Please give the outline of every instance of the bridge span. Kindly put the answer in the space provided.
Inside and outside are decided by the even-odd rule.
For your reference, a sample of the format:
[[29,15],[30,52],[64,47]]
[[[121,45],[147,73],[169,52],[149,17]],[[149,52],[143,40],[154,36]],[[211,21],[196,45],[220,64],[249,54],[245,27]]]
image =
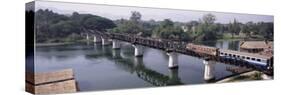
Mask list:
[[[235,51],[236,53],[236,58],[230,58],[221,56],[216,48],[201,45],[197,45],[200,49],[195,50],[195,49],[187,47],[191,43],[180,41],[175,41],[164,39],[159,39],[143,37],[131,34],[118,33],[100,32],[89,30],[89,33],[93,34],[93,42],[98,43],[102,43],[102,45],[108,45],[112,43],[112,48],[115,49],[120,49],[121,47],[120,43],[121,41],[131,43],[134,48],[135,48],[134,55],[137,57],[142,57],[144,52],[143,48],[146,47],[144,46],[159,49],[167,52],[167,54],[169,57],[168,66],[170,69],[177,68],[178,66],[178,53],[183,54],[195,57],[204,59],[202,63],[205,65],[204,75],[204,79],[206,80],[210,80],[214,78],[214,64],[220,63],[233,65],[241,67],[244,67],[263,72],[268,75],[272,76],[273,74],[273,56],[268,58],[266,62],[270,63],[263,67],[252,64],[248,61],[242,60],[242,56],[246,58],[256,58],[256,56],[261,56],[259,55],[249,54],[245,57],[245,53],[240,53],[242,54],[241,56],[239,51]],[[88,35],[87,35],[86,39],[89,39]],[[214,52],[215,54],[211,53]],[[237,59],[238,56],[239,59]]]

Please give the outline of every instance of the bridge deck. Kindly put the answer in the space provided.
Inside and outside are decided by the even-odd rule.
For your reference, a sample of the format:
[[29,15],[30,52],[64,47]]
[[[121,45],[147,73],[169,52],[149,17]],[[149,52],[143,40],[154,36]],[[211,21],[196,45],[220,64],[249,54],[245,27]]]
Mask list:
[[189,44],[187,42],[175,41],[164,39],[158,39],[141,37],[136,35],[129,34],[115,33],[109,33],[107,32],[103,33],[97,32],[98,35],[106,36],[109,38],[127,42],[134,44],[137,44],[145,46],[163,50],[169,52],[175,52],[183,54],[201,58],[210,60],[215,61],[226,64],[235,65],[237,66],[250,68],[252,69],[261,71],[266,73],[271,74],[273,73],[273,68],[267,69],[261,68],[242,60],[226,60],[223,58],[217,55],[215,55],[211,53],[198,52],[191,50],[185,47]]

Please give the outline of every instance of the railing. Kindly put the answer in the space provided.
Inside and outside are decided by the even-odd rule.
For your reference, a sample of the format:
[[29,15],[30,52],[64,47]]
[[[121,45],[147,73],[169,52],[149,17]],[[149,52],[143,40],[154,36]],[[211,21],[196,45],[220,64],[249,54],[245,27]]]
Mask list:
[[133,35],[127,34],[111,33],[110,34],[112,39],[115,39],[124,41],[129,42],[134,44],[138,44],[146,46],[160,49],[168,51],[184,51],[188,49],[185,49],[185,47],[187,43],[185,42],[178,42],[165,39],[146,38]]

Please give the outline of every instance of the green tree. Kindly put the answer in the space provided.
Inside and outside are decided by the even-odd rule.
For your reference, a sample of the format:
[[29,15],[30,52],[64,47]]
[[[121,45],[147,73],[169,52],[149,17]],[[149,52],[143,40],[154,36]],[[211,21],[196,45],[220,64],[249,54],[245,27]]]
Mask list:
[[214,23],[216,19],[215,15],[209,13],[209,14],[204,15],[202,19],[204,24],[209,25],[214,24]]
[[262,35],[265,40],[273,40],[273,34],[274,28],[273,27],[273,23],[269,23],[261,22],[261,24],[260,22],[258,26],[259,28],[259,35]]
[[141,20],[141,13],[140,13],[136,11],[132,11],[131,14],[131,16],[129,20],[121,19],[116,21],[116,23],[118,23],[117,27],[111,30],[113,32],[125,33],[138,35],[139,36],[149,36],[151,35],[150,31],[152,30],[150,29],[145,29],[145,22],[144,24]]
[[233,39],[234,35],[240,34],[239,33],[241,29],[239,25],[239,24],[235,18],[232,24],[231,22],[229,25],[229,31],[231,34]]
[[218,37],[218,33],[219,29],[217,25],[215,23],[216,18],[215,15],[209,14],[204,15],[202,18],[203,19],[198,22],[200,22],[197,29],[198,35],[194,37],[194,41],[207,41],[216,40]]
[[89,17],[85,19],[84,20],[82,23],[83,27],[86,27],[84,28],[98,31],[105,31],[106,29],[110,29],[116,26],[113,21],[110,20],[102,17],[96,16],[91,16],[93,17]]
[[78,12],[74,12],[71,16],[67,16],[59,14],[47,9],[45,10],[39,9],[36,13],[36,39],[37,37],[36,42],[44,43],[45,42],[55,42],[72,41],[72,39],[79,39],[83,36],[82,34],[88,32],[84,30],[89,30],[104,31],[111,28],[115,27],[115,24],[110,20],[106,18],[94,15],[88,14],[79,14]]
[[155,37],[165,39],[167,39],[181,41],[189,41],[190,39],[189,35],[187,33],[183,32],[183,31],[180,27],[176,26],[175,27],[173,21],[169,20],[170,19],[166,19],[160,23],[160,25],[153,30],[153,35],[154,33]]
[[250,38],[251,37],[251,33],[250,26],[248,24],[246,24],[244,25],[243,26],[241,29],[242,31],[246,36],[246,38]]
[[134,11],[132,11],[131,14],[130,20],[135,23],[139,23],[141,20],[141,16],[142,16],[140,12]]

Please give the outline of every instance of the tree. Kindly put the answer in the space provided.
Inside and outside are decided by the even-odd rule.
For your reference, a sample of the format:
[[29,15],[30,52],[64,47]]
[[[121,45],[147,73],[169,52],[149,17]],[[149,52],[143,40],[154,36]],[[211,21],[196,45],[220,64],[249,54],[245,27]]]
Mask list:
[[71,41],[72,39],[81,38],[83,33],[88,32],[83,30],[89,30],[104,31],[111,28],[115,27],[115,24],[110,20],[106,18],[94,15],[88,14],[79,14],[78,12],[74,12],[71,16],[67,16],[59,14],[47,9],[45,10],[39,9],[36,13],[36,38],[37,36],[36,42],[44,43],[45,42],[58,42]]
[[131,34],[137,34],[143,31],[143,28],[139,25],[132,23],[134,22],[128,21],[127,21],[123,22],[123,23],[118,25],[117,27],[112,29],[112,32],[126,33]]
[[164,21],[160,23],[160,27],[161,26],[164,28],[169,27],[173,27],[174,25],[174,23],[169,19],[164,19]]
[[244,25],[243,26],[241,29],[244,34],[246,34],[246,38],[250,38],[251,37],[251,33],[250,30],[251,32],[250,27],[248,24],[246,24]]
[[215,15],[209,14],[207,14],[203,16],[202,19],[202,21],[201,19],[197,29],[198,35],[194,37],[195,41],[206,41],[215,40],[219,37],[217,37],[218,35],[217,31],[219,31],[219,30],[218,26],[214,23],[216,19]]
[[202,22],[208,25],[214,24],[214,23],[216,19],[215,15],[209,13],[209,14],[204,15],[202,19],[204,21]]
[[117,21],[118,24],[117,27],[111,30],[113,32],[127,33],[130,34],[138,34],[138,36],[149,36],[152,34],[148,32],[152,31],[148,29],[145,29],[144,23],[141,21],[141,13],[140,13],[136,11],[132,11],[131,14],[131,16],[129,20],[122,19],[118,20]]
[[51,25],[50,26],[50,30],[52,30],[48,33],[52,34],[48,37],[51,37],[48,39],[55,39],[50,41],[63,41],[58,39],[63,38],[65,38],[72,34],[79,34],[79,28],[77,27],[75,27],[75,23],[74,23],[71,21],[61,21],[55,24]]
[[190,33],[191,32],[195,32],[191,29],[194,27],[195,27],[199,25],[199,22],[197,21],[191,21],[189,22],[188,22],[185,24],[187,27]]
[[102,17],[97,16],[93,16],[85,19],[84,20],[82,23],[83,27],[86,27],[84,28],[98,31],[105,31],[106,29],[110,29],[116,26],[113,21],[110,20]]
[[51,26],[55,24],[60,22],[61,21],[66,21],[70,19],[66,16],[55,13],[53,11],[46,9],[44,10],[40,9],[38,10],[37,10],[35,14],[36,16],[36,21],[35,19],[36,25],[35,23],[36,27],[35,25],[36,33],[36,42],[45,42],[50,39],[56,38],[56,36],[58,36],[56,32],[55,34],[52,28],[51,30]]
[[141,15],[140,12],[134,11],[132,11],[131,14],[130,20],[135,23],[139,23],[141,19]]
[[166,19],[160,23],[160,25],[153,30],[154,35],[158,38],[167,39],[181,41],[189,41],[190,39],[189,35],[187,33],[183,32],[183,31],[180,27],[176,26],[175,27],[173,21],[169,20],[170,19]]
[[259,28],[259,34],[264,36],[262,37],[266,40],[273,40],[273,34],[274,28],[273,27],[273,23],[269,23],[261,22],[261,24],[260,22],[258,26]]
[[241,28],[240,28],[239,24],[235,18],[232,24],[231,22],[229,25],[229,31],[231,34],[233,39],[234,35],[240,34],[239,33]]

